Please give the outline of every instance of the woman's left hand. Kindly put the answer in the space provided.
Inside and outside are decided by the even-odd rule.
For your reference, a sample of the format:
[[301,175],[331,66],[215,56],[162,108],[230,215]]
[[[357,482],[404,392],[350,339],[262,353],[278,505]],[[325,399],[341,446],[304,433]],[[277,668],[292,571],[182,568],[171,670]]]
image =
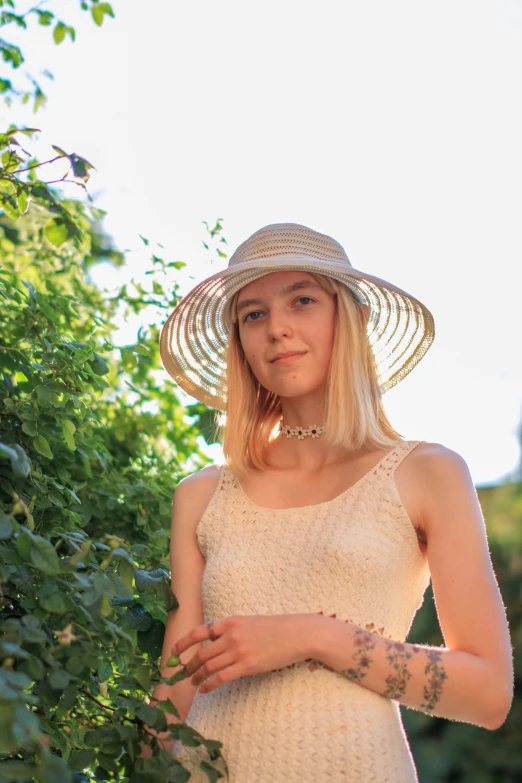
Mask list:
[[[318,614],[287,614],[283,615],[266,615],[236,616],[214,621],[213,627],[214,633],[218,638],[209,645],[202,646],[185,667],[185,677],[192,676],[192,681],[195,686],[206,681],[199,691],[204,692],[212,691],[225,683],[243,676],[269,672],[306,660],[313,656],[312,649]],[[209,627],[205,624],[195,627],[172,647],[172,655],[178,655],[195,644],[210,639]]]

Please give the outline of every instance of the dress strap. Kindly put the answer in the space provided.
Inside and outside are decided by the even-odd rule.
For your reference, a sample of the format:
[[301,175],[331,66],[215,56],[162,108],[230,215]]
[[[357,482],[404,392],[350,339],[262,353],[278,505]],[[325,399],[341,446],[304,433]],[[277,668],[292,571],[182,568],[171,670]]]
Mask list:
[[227,467],[225,463],[222,464],[218,466],[219,470],[218,481],[216,487],[216,492],[222,489],[223,483],[227,469]]
[[229,490],[234,490],[238,488],[238,484],[236,476],[232,472],[225,462],[221,467],[220,475],[217,487],[218,490],[228,491]]
[[401,442],[390,451],[385,457],[380,464],[381,468],[385,470],[388,475],[393,476],[398,467],[408,454],[416,448],[419,444],[425,442],[420,440],[407,440]]

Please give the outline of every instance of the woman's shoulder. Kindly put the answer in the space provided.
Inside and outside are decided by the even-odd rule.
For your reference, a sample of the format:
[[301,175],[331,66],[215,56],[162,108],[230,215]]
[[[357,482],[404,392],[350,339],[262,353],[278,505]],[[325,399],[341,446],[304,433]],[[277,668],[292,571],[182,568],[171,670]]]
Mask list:
[[461,454],[443,444],[436,442],[420,441],[413,449],[410,454],[411,459],[407,460],[408,468],[404,468],[404,472],[410,473],[412,479],[419,487],[427,488],[433,485],[435,481],[440,485],[453,480],[469,483],[471,479],[468,466]]
[[412,454],[413,460],[422,470],[441,470],[467,467],[467,464],[463,457],[456,451],[438,442],[419,441],[417,446],[413,449]]
[[190,505],[191,508],[195,507],[203,513],[217,487],[220,478],[222,465],[212,464],[205,467],[187,476],[180,481],[177,486],[174,494],[175,504],[185,506]]
[[394,473],[394,480],[405,508],[419,537],[425,542],[436,523],[436,509],[441,497],[468,495],[473,486],[468,467],[462,456],[452,449],[440,443],[409,439],[404,439],[404,444],[413,448],[406,448],[407,459],[401,461]]
[[192,473],[182,479],[178,485],[185,484],[189,484],[193,485],[208,481],[213,477],[217,482],[222,466],[221,464],[210,464]]
[[475,494],[474,484],[466,460],[456,451],[440,443],[423,441],[411,452],[412,459],[409,463],[408,482],[415,487],[416,503],[424,527],[428,527],[428,520],[437,515],[433,512],[440,504],[442,498],[454,497],[457,504],[457,499],[466,496],[470,497]]
[[181,487],[184,494],[190,494],[194,492],[204,492],[208,489],[215,489],[218,483],[221,472],[222,465],[216,464],[212,464],[190,474],[181,480],[177,485],[176,492],[179,492]]

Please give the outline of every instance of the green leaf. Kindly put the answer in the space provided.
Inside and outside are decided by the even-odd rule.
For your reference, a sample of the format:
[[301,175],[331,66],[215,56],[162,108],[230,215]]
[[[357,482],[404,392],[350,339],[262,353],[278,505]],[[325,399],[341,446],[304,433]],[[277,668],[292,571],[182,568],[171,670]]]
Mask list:
[[159,620],[154,620],[151,628],[147,631],[142,633],[138,632],[137,636],[139,649],[144,652],[148,653],[156,661],[160,656],[162,651],[162,647],[165,631],[165,625]]
[[145,692],[149,691],[151,679],[151,671],[149,667],[145,665],[141,665],[136,668],[136,679],[137,681]]
[[[37,768],[35,764],[24,760],[2,760],[0,768],[0,781],[9,781],[9,783],[27,783],[34,780],[34,776]],[[4,735],[7,740],[7,730]],[[0,726],[3,724],[0,718]]]
[[48,442],[46,438],[41,435],[37,435],[33,440],[33,445],[37,452],[50,459],[54,458]]
[[112,664],[108,661],[101,661],[98,668],[98,675],[101,682],[107,681],[113,672]]
[[4,540],[9,538],[12,534],[14,529],[13,524],[14,521],[13,518],[7,515],[2,511],[0,511],[0,539]]
[[166,699],[158,702],[158,707],[164,710],[164,712],[175,715],[178,718],[180,718],[180,714],[178,710],[174,704],[170,699]]
[[127,623],[133,628],[141,632],[146,632],[153,626],[153,618],[144,608],[141,604],[135,604],[127,609]]
[[137,343],[139,344],[134,345],[129,349],[133,351],[133,352],[146,356],[150,356],[150,348],[145,345],[141,344]]
[[69,156],[71,163],[73,171],[74,176],[85,181],[89,179],[90,175],[89,170],[95,167],[85,159],[75,154]]
[[102,2],[94,4],[91,10],[92,15],[95,22],[98,26],[102,25],[105,15],[112,16],[110,17],[114,18],[114,13],[112,8],[109,3]]
[[68,222],[61,218],[52,218],[46,225],[44,228],[44,233],[46,237],[54,246],[59,247],[67,241],[70,237]]
[[45,755],[43,761],[38,770],[38,779],[39,783],[73,783],[73,775],[66,762],[63,758],[51,753]]
[[36,391],[38,399],[40,404],[49,402],[52,396],[52,391],[48,386],[42,385],[36,387]]
[[2,154],[1,158],[3,167],[7,171],[14,171],[18,166],[22,160],[19,155],[12,151],[8,150]]
[[50,26],[54,17],[53,13],[49,11],[44,11],[39,9],[35,9],[35,10],[39,17],[38,21],[40,25],[45,26]]
[[56,44],[62,43],[65,37],[67,30],[67,26],[62,22],[58,22],[54,28],[53,33],[53,38]]
[[49,681],[52,688],[56,690],[62,690],[68,685],[70,681],[70,677],[68,673],[63,670],[58,669],[52,672],[49,676]]
[[25,420],[22,424],[22,431],[31,436],[36,436],[37,434],[37,428],[34,421]]
[[135,354],[131,351],[125,348],[120,348],[122,363],[125,370],[129,371],[136,367],[137,362]]
[[140,720],[144,721],[147,725],[152,727],[156,721],[158,713],[160,712],[157,708],[147,704],[145,704],[136,709],[136,715]]
[[105,729],[99,727],[98,729],[87,731],[84,736],[84,742],[88,747],[96,748],[100,745],[105,733]]
[[93,765],[96,759],[96,754],[94,750],[84,749],[80,750],[74,750],[69,758],[69,766],[75,770],[83,770]]
[[27,195],[25,191],[23,189],[19,194],[17,198],[18,206],[21,212],[24,213],[26,212],[28,203],[27,199]]
[[47,208],[49,208],[56,205],[56,199],[49,189],[46,184],[42,182],[39,182],[31,186],[31,194],[33,198]]
[[27,660],[22,663],[18,668],[26,673],[33,679],[36,681],[41,681],[44,677],[45,673],[45,669],[43,663],[39,659],[34,656],[30,656]]
[[118,570],[121,579],[127,589],[132,591],[133,586],[134,574],[135,569],[133,565],[127,560],[122,558],[119,564]]
[[70,565],[75,565],[79,562],[83,561],[87,556],[91,548],[92,544],[91,539],[86,541],[82,542],[80,550],[71,556],[70,560],[68,561]]
[[36,301],[39,308],[50,321],[54,322],[57,318],[57,312],[50,303],[50,298],[40,292],[36,292]]
[[161,585],[162,582],[169,579],[168,573],[162,569],[157,569],[149,572],[140,569],[135,571],[135,579],[136,587],[139,592],[144,592],[155,588]]
[[97,375],[104,375],[109,373],[109,368],[107,364],[103,358],[99,354],[95,352],[94,354],[95,360],[94,366],[93,368]]
[[46,574],[55,574],[59,572],[60,568],[59,559],[55,549],[49,541],[39,536],[34,536],[30,552],[30,558],[34,566]]
[[65,667],[68,672],[74,675],[78,675],[82,672],[85,667],[85,663],[82,657],[75,657],[68,658]]
[[22,133],[22,134],[31,136],[35,133],[37,133],[41,132],[41,129],[26,127],[22,128],[16,128],[8,132],[13,133]]
[[65,426],[67,422],[63,422],[63,430],[62,428],[63,433],[64,441],[67,447],[71,451],[76,451],[76,445],[75,440],[70,430]]
[[50,595],[40,599],[40,605],[47,611],[51,613],[60,615],[65,614],[74,610],[75,606],[74,602],[62,592],[55,592]]
[[16,540],[16,545],[17,551],[22,559],[26,561],[30,560],[32,543],[35,536],[26,527],[22,526],[20,528],[19,534]]
[[67,505],[62,496],[55,490],[50,490],[47,496],[50,501],[55,505],[62,508]]
[[76,427],[74,423],[69,419],[64,419],[63,422],[63,429],[69,431],[72,435],[76,431]]

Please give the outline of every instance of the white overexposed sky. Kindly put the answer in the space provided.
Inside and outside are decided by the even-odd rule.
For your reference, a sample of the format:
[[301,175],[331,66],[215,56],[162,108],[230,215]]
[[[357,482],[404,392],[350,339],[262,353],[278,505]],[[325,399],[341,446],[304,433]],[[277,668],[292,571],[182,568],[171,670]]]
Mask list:
[[[165,245],[165,257],[189,263],[181,278],[183,291],[228,263],[205,250],[201,241],[208,238],[202,222],[222,218],[229,252],[260,227],[273,222],[299,222],[336,238],[345,248],[353,266],[390,281],[422,300],[435,315],[436,341],[416,369],[384,397],[390,420],[405,437],[443,443],[465,457],[476,485],[494,483],[512,474],[521,457],[515,432],[522,415],[522,332],[521,328],[522,238],[522,4],[519,0],[413,0],[407,1],[296,0],[168,2],[157,0],[113,0],[116,19],[107,19],[100,30],[68,0],[57,0],[47,7],[77,28],[77,41],[54,46],[48,30],[33,24],[28,32],[6,29],[4,38],[19,41],[27,55],[27,71],[52,70],[54,82],[42,79],[49,97],[48,107],[34,115],[29,109],[2,110],[3,119],[41,128],[37,153],[51,158],[51,143],[86,157],[97,169],[89,184],[97,205],[109,211],[105,224],[120,248],[128,250],[129,271],[142,275],[150,260],[138,234]],[[104,284],[129,272],[110,275],[105,268],[98,276]]]

